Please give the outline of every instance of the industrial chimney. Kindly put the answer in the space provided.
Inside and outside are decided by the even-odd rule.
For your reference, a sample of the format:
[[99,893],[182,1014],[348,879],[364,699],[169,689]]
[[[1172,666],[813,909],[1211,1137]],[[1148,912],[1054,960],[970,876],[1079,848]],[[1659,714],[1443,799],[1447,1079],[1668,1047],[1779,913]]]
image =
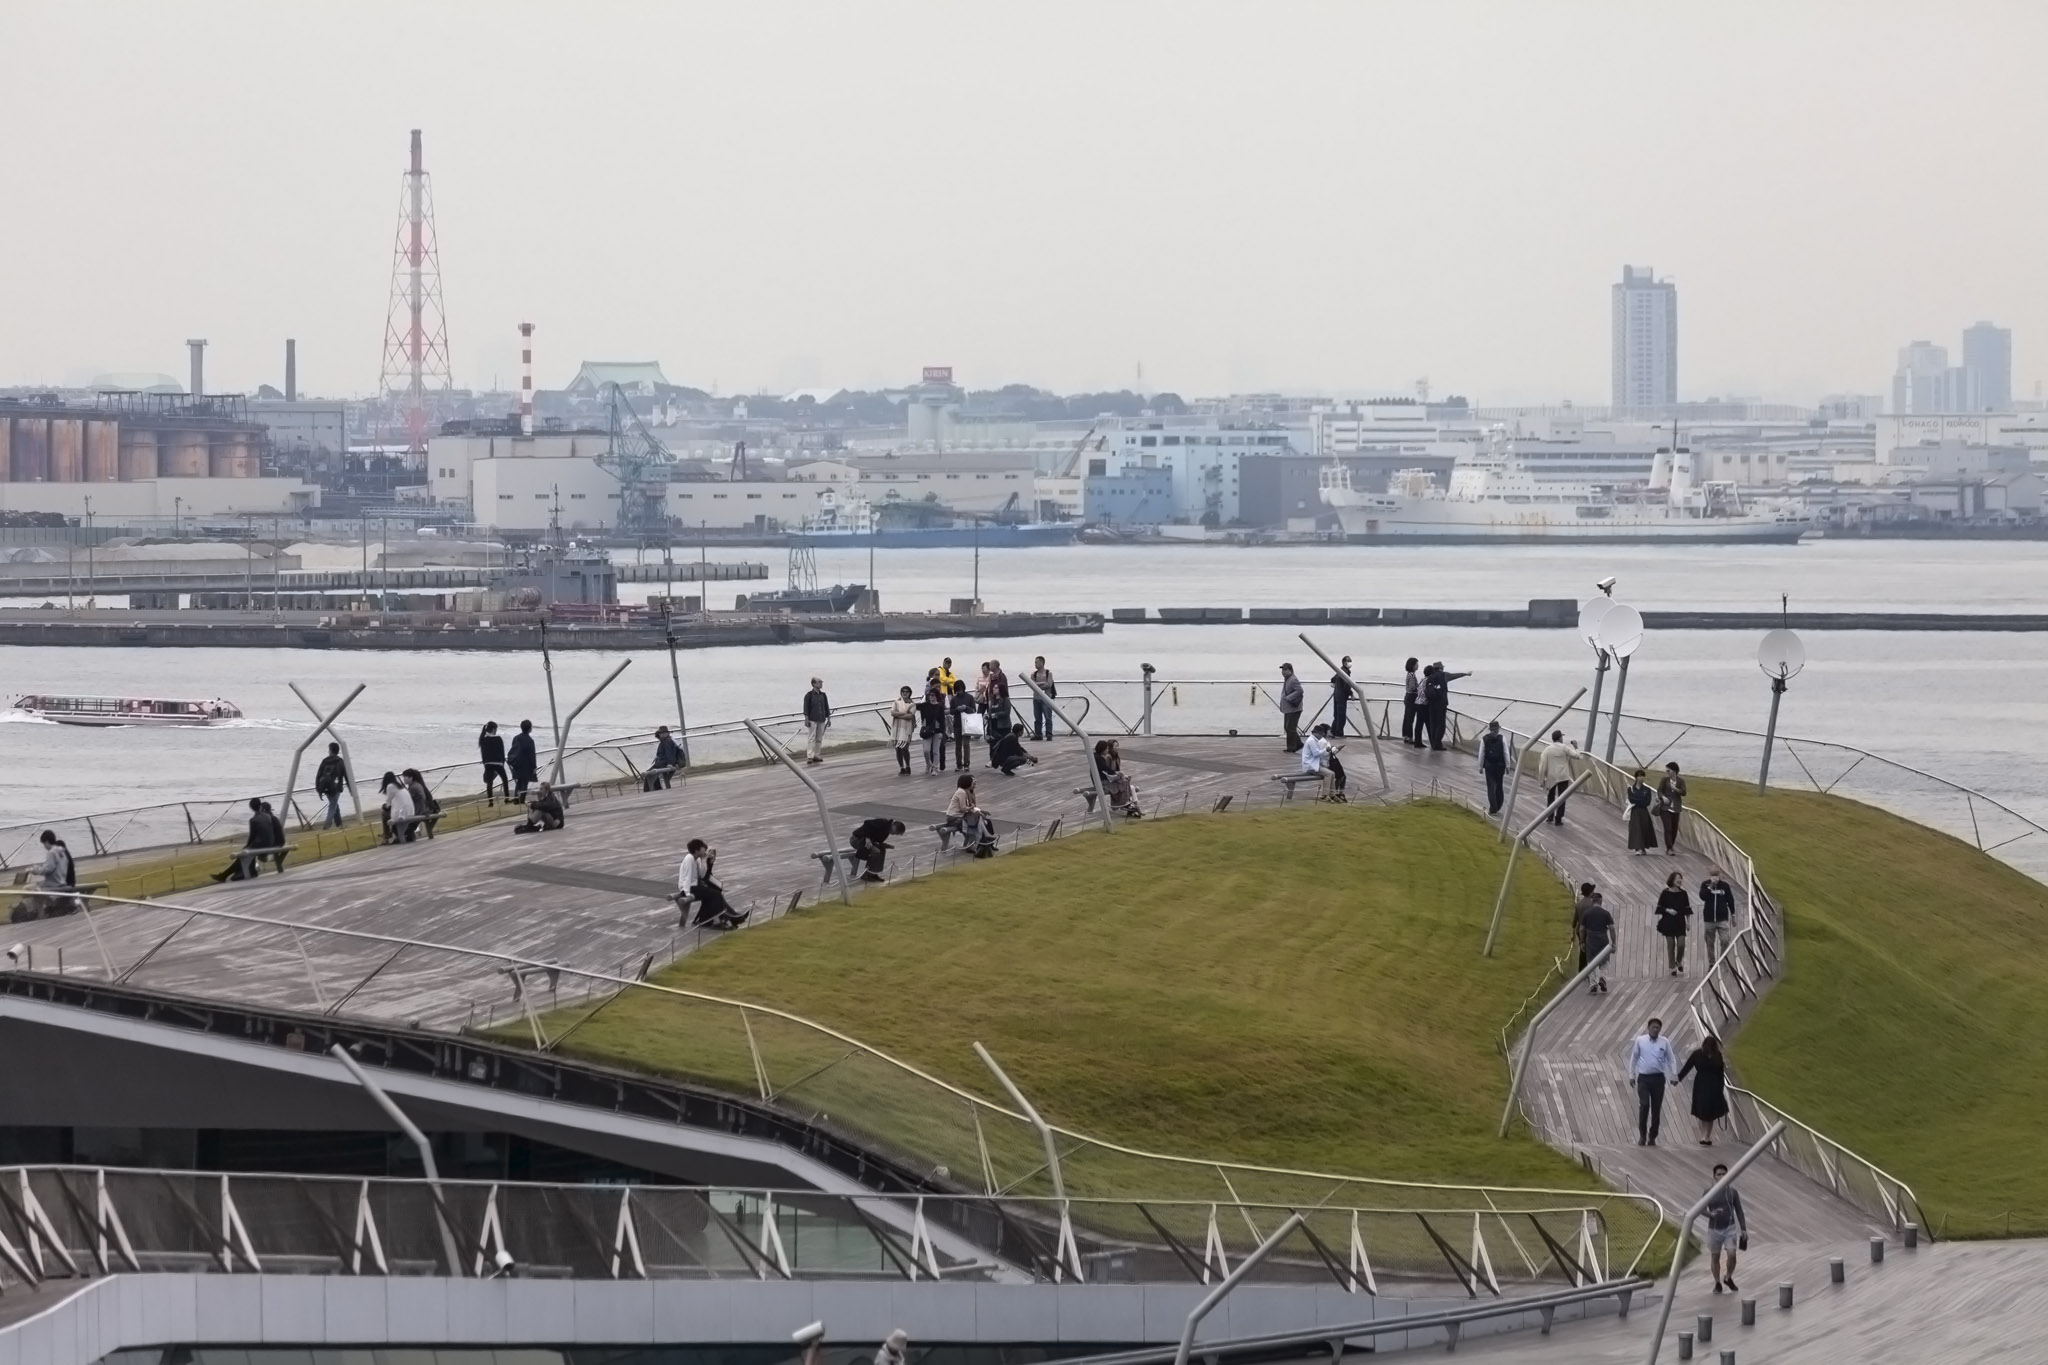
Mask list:
[[297,401],[295,339],[287,339],[285,343],[284,384],[284,395],[286,402]]
[[530,437],[534,434],[533,405],[532,349],[531,339],[535,326],[531,323],[523,322],[518,326],[522,337],[522,365],[520,419],[520,431],[523,436]]
[[190,395],[196,398],[204,395],[204,351],[208,341],[204,339],[188,339],[187,344],[190,351],[190,366],[189,389]]

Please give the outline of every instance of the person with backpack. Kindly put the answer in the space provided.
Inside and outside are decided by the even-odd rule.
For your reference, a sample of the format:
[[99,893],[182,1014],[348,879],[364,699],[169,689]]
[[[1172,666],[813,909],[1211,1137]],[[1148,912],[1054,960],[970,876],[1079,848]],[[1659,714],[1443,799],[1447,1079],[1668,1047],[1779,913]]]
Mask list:
[[502,794],[509,804],[513,799],[506,766],[507,755],[505,742],[495,721],[487,721],[483,726],[478,740],[487,805],[494,807],[496,794]]
[[667,727],[661,724],[655,731],[656,745],[650,766],[643,776],[643,791],[668,789],[675,773],[683,766],[683,751]]
[[327,755],[322,760],[316,772],[314,786],[315,793],[325,802],[324,828],[339,828],[343,822],[339,803],[340,797],[346,786],[347,778],[346,764],[341,755],[339,742],[329,742]]
[[44,829],[38,837],[44,853],[35,873],[38,895],[22,897],[11,915],[13,921],[22,921],[53,917],[71,912],[79,907],[77,901],[64,893],[76,887],[75,863],[65,842],[52,829]]
[[1479,765],[1485,782],[1489,815],[1498,815],[1505,802],[1505,775],[1508,764],[1507,740],[1500,727],[1498,720],[1490,720],[1480,738]]

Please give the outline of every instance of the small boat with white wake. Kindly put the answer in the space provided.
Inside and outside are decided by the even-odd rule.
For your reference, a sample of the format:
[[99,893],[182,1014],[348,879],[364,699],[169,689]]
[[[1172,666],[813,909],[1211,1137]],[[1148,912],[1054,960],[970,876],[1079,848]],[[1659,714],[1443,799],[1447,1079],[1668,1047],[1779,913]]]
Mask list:
[[131,725],[184,727],[209,725],[243,717],[238,707],[222,699],[200,700],[90,697],[47,694],[28,694],[16,698],[14,709],[57,723],[91,727],[107,727]]

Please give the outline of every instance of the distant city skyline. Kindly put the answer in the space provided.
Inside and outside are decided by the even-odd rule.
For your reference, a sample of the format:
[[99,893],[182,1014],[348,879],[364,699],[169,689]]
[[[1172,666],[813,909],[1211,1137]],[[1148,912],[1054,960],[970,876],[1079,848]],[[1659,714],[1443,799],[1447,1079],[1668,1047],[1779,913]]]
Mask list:
[[1501,404],[1610,399],[1612,316],[1600,294],[1624,261],[1649,261],[1685,289],[1678,399],[1733,393],[1807,404],[1830,392],[1881,392],[1899,344],[1992,318],[2013,331],[2016,390],[2048,374],[2048,276],[2032,267],[2044,189],[1986,129],[2038,127],[2043,109],[2031,59],[2048,27],[2040,6],[1974,0],[1926,25],[1923,9],[1823,0],[1688,12],[1616,3],[1197,6],[1142,0],[1107,7],[1047,0],[1024,25],[1000,10],[881,0],[841,7],[598,3],[594,22],[551,23],[543,6],[488,24],[464,9],[369,0],[334,9],[200,0],[178,7],[0,6],[0,44],[15,60],[0,90],[0,120],[31,133],[0,237],[9,326],[0,329],[0,383],[59,383],[117,370],[182,374],[186,337],[209,337],[208,374],[223,391],[280,383],[283,338],[297,337],[302,391],[359,395],[375,387],[407,130],[421,127],[436,200],[452,371],[460,387],[517,384],[520,321],[531,321],[540,382],[562,383],[583,360],[659,360],[677,381],[729,391],[903,384],[927,364],[952,364],[968,385],[1019,380],[1066,392],[1146,385],[1177,392],[1436,390]]
[[2012,330],[1982,320],[1962,331],[1962,365],[1950,366],[1947,347],[1925,340],[1916,340],[1901,348],[1891,385],[1889,411],[1901,414],[1996,412],[2011,410],[2012,402]]

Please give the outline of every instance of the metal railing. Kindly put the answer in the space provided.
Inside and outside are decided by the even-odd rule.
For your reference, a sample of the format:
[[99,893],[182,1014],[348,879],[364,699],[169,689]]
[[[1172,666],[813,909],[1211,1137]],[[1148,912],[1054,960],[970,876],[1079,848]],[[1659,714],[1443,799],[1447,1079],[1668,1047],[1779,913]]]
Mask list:
[[[627,1010],[636,1029],[690,1041],[679,1057],[679,1074],[824,1123],[910,1168],[947,1172],[990,1195],[1050,1197],[1053,1187],[1044,1149],[1028,1115],[968,1091],[837,1030],[782,1009],[644,980],[652,955],[621,973],[358,930],[324,928],[193,905],[87,896],[88,947],[66,962],[66,976],[175,993],[184,982],[170,946],[232,954],[243,968],[263,975],[267,998],[238,1000],[234,1008],[290,1011],[316,1019],[421,1019],[415,1006],[425,993],[442,999],[463,988],[495,987],[510,1004],[493,1020],[471,1019],[507,1041],[549,1054],[606,1011]],[[1648,1251],[1664,1211],[1649,1195],[1546,1188],[1412,1181],[1181,1156],[1109,1142],[1053,1123],[1066,1192],[1076,1197],[1137,1191],[1234,1207],[1258,1203],[1323,1205],[1364,1194],[1389,1207],[1446,1208],[1509,1218],[1565,1201],[1597,1208],[1630,1268]],[[99,927],[102,919],[127,929],[117,939]]]
[[1376,1208],[1153,1200],[933,1194],[903,1196],[774,1189],[257,1174],[76,1166],[0,1168],[0,1288],[126,1272],[436,1275],[491,1278],[1157,1282],[1221,1280],[1253,1250],[1252,1228],[1302,1221],[1254,1272],[1267,1282],[1334,1282],[1347,1293],[1378,1295],[1380,1275],[1456,1280],[1468,1296],[1496,1298],[1519,1285],[1611,1285],[1607,1233],[1595,1206],[1559,1204],[1498,1216],[1457,1208]]
[[1728,1085],[1731,1129],[1742,1142],[1754,1141],[1778,1122],[1786,1125],[1771,1149],[1774,1156],[1804,1173],[1865,1213],[1900,1231],[1909,1223],[1917,1224],[1932,1241],[1932,1232],[1912,1188],[1873,1163],[1746,1089]]

